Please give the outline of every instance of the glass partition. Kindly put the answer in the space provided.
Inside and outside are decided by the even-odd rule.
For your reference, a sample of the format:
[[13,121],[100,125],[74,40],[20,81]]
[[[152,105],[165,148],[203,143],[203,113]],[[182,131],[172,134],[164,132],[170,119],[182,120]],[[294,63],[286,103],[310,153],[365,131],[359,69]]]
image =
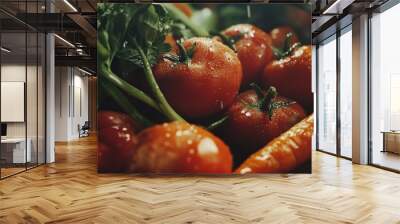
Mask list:
[[[46,42],[44,33],[14,18],[11,13],[10,15],[0,12],[0,45],[1,49],[0,66],[1,95],[0,100],[1,139],[0,150],[0,178],[4,178],[37,166],[37,165],[45,163],[45,69],[45,60],[46,56],[45,47]],[[25,12],[32,13],[39,13],[43,12],[44,1],[19,1],[16,8],[13,2],[1,2],[0,7],[14,8],[19,16],[23,16]]]
[[25,32],[11,32],[7,33],[3,32],[1,36],[2,55],[1,60],[1,120],[3,128],[1,144],[2,172],[2,178],[26,170],[26,162],[30,162],[31,156],[31,152],[27,143],[26,106],[26,93],[27,87],[26,83],[27,73],[27,37]]

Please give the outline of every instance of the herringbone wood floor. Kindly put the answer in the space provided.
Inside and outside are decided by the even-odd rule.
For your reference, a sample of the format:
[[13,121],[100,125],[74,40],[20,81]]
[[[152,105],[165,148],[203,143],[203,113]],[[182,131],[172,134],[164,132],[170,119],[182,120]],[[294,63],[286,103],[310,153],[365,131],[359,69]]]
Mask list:
[[318,152],[313,153],[313,175],[275,175],[232,177],[157,177],[135,176],[123,174],[96,174],[96,159],[95,138],[91,137],[80,141],[57,145],[57,163],[40,167],[10,178],[0,181],[0,223],[153,223],[330,223],[400,223],[400,175],[367,166],[352,165],[351,162]]

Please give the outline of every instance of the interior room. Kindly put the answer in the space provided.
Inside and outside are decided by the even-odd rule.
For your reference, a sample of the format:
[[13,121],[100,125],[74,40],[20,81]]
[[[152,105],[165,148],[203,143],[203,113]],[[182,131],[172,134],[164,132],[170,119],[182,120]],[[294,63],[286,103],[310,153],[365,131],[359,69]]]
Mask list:
[[[44,72],[45,60],[45,35],[32,27],[28,27],[21,24],[16,25],[14,30],[2,30],[1,35],[1,43],[2,47],[1,56],[1,135],[1,178],[6,177],[38,166],[45,163],[45,118],[44,114],[45,106],[45,76]],[[7,15],[1,14],[2,19],[8,19]]]
[[[0,5],[0,113],[1,133],[0,156],[0,223],[300,223],[400,223],[400,125],[400,64],[398,60],[400,30],[397,25],[400,20],[400,2],[396,0],[276,0],[249,2],[244,0],[239,6],[217,11],[217,4],[192,1],[181,3],[157,3],[152,16],[136,16],[122,7],[138,1],[64,0],[1,0]],[[171,135],[160,131],[169,124],[160,125],[164,114],[180,117],[170,97],[162,98],[166,92],[157,76],[154,64],[160,60],[171,60],[170,69],[182,64],[191,68],[197,45],[191,49],[184,44],[187,35],[210,29],[204,37],[216,45],[227,45],[223,56],[229,59],[229,51],[240,61],[239,74],[244,75],[245,69],[236,42],[247,35],[245,31],[231,38],[221,31],[227,27],[224,14],[234,21],[263,21],[266,25],[260,29],[268,38],[263,46],[271,50],[270,61],[259,70],[265,75],[269,65],[282,63],[306,42],[311,51],[310,60],[304,62],[309,71],[312,103],[307,115],[266,142],[233,168],[235,156],[221,159],[228,166],[229,174],[177,172],[156,172],[158,167],[167,166],[163,159],[174,159],[176,155],[168,152]],[[168,33],[162,33],[162,43],[173,40],[168,49],[157,51],[157,58],[152,56],[153,49],[140,53],[139,38],[131,42],[126,37],[137,37],[135,22],[145,20],[139,35],[146,34],[160,15],[168,15]],[[218,101],[221,113],[206,118],[217,121],[206,127],[204,118],[189,118],[190,122],[197,122],[201,134],[210,132],[206,142],[199,141],[196,152],[213,153],[222,145],[233,148],[223,136],[219,141],[219,132],[211,129],[225,123],[229,118],[216,119],[228,110],[224,102]],[[250,105],[252,109],[269,109],[262,115],[272,120],[272,107],[264,107],[262,103],[272,102],[272,93],[253,85],[252,89],[262,100]],[[310,125],[313,131],[307,148],[303,149],[293,135],[306,132],[295,130],[307,117],[314,120]],[[277,20],[274,16],[256,17],[261,7],[258,3],[286,7]],[[283,26],[279,21],[290,21],[280,48],[272,42],[273,28]],[[267,165],[275,168],[269,173],[246,173],[264,160],[271,162]],[[122,166],[125,160],[136,161],[122,171],[102,172],[101,166]],[[148,153],[145,151],[156,147],[142,142],[162,135],[159,145],[163,150]],[[153,126],[140,127],[138,120],[150,117],[158,128],[153,134],[149,131]],[[293,168],[290,164],[297,162],[301,149],[309,152],[311,158]],[[144,161],[156,161],[144,164],[156,168],[134,172],[140,158]],[[122,117],[103,116],[104,109],[125,113]],[[279,145],[276,150],[282,153],[277,156],[271,148],[283,142],[283,137],[294,137],[285,145]],[[111,157],[107,150],[116,151],[119,147],[124,149],[120,157]],[[294,77],[298,73],[292,71],[286,83],[301,84]],[[116,16],[114,27],[102,15]],[[180,32],[181,40],[175,40],[173,28]],[[202,169],[211,170],[216,167],[205,162]],[[134,79],[131,74],[145,74],[144,79]],[[235,95],[247,89],[239,83]],[[289,101],[277,107],[288,107],[297,102]],[[193,165],[191,158],[176,163]],[[127,150],[140,150],[146,153],[128,154]],[[256,165],[239,169],[250,160]],[[112,7],[128,13],[113,14]],[[186,131],[179,131],[171,137],[184,136]],[[137,111],[136,105],[145,105],[150,107]],[[106,156],[113,158],[102,164],[102,157]],[[203,91],[204,98],[214,91]],[[182,144],[193,144],[192,139],[186,140]],[[258,130],[254,123],[248,131]],[[151,7],[144,8],[134,13],[142,13]],[[208,54],[212,55],[215,49],[210,46]],[[131,16],[130,23],[120,22]],[[188,155],[194,154],[192,148],[188,147]],[[106,34],[100,32],[108,29],[114,31]],[[205,25],[192,25],[201,20]],[[252,51],[246,57],[258,55]],[[309,24],[306,30],[300,24]],[[247,140],[246,146],[255,143]],[[237,74],[232,69],[228,75]],[[200,104],[199,98],[192,103]],[[121,34],[121,39],[112,39]],[[116,46],[122,49],[114,52]],[[149,66],[144,62],[147,56]],[[184,93],[174,97],[184,97]],[[301,40],[294,41],[293,36]]]

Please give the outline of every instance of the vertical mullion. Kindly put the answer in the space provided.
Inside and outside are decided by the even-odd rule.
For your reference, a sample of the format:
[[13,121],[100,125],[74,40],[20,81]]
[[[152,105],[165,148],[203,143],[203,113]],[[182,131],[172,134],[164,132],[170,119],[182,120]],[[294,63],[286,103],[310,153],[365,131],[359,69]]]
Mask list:
[[315,71],[316,73],[315,78],[316,84],[315,88],[316,94],[316,102],[314,102],[316,106],[315,107],[315,112],[316,132],[315,137],[316,135],[316,150],[320,149],[319,148],[319,106],[318,108],[319,102],[319,60],[319,55],[318,51],[319,49],[319,45],[317,42],[315,49],[315,67],[316,65]]
[[[39,64],[39,32],[37,29],[36,34],[36,58],[37,56],[36,65],[36,166],[40,165],[39,164],[39,68],[38,70]],[[36,11],[38,17],[39,11],[39,0],[37,0],[36,3]]]
[[[28,138],[27,133],[28,129],[27,128],[28,124],[27,113],[27,85],[28,77],[27,79],[28,67],[28,27],[26,23],[25,24],[25,86],[24,90],[25,90],[24,96],[25,94],[24,106],[25,108],[24,109],[25,129],[25,170],[27,170],[27,161],[28,157],[27,152],[28,147],[27,136]],[[25,0],[25,21],[27,21],[27,0]]]
[[72,81],[72,86],[71,90],[72,96],[72,109],[73,107],[72,111],[73,117],[74,120],[76,115],[75,114],[75,71],[74,67],[71,67],[72,71],[72,77],[71,75]]
[[[2,110],[1,105],[1,80],[2,75],[1,71],[2,63],[2,53],[0,50],[0,124],[2,124],[1,119],[1,108]],[[1,156],[2,148],[0,143],[0,179],[2,179],[2,164],[1,160],[2,162]],[[2,34],[1,29],[2,31],[2,23],[0,23],[0,48],[2,45]]]
[[337,75],[336,82],[336,152],[337,156],[341,157],[341,113],[340,115],[341,109],[340,105],[341,99],[341,92],[340,88],[341,80],[341,65],[340,60],[341,62],[340,53],[340,41],[341,31],[337,29],[336,36],[336,71]]
[[[48,126],[47,117],[47,81],[48,77],[47,66],[47,49],[48,37],[49,33],[46,31],[44,31],[44,44],[44,51],[41,52],[44,53],[42,60],[44,59],[44,66],[42,69],[42,76],[43,77],[43,72],[44,70],[44,77],[42,79],[42,83],[44,81],[44,130],[44,137],[43,135],[44,143],[44,164],[48,163],[47,162],[47,154],[48,150],[47,147],[48,143],[47,134],[47,124]],[[47,0],[45,2],[44,0],[45,9],[45,13],[48,13],[48,8],[49,4]]]
[[367,24],[368,22],[367,41],[368,50],[367,57],[367,67],[368,65],[367,74],[368,92],[367,96],[368,110],[367,114],[368,113],[367,117],[368,121],[367,127],[368,131],[368,135],[367,139],[368,143],[368,150],[367,163],[369,164],[373,164],[372,132],[372,82],[371,84],[372,78],[372,66],[371,62],[372,50],[372,32],[371,25],[372,13],[370,10],[368,13],[368,19]]

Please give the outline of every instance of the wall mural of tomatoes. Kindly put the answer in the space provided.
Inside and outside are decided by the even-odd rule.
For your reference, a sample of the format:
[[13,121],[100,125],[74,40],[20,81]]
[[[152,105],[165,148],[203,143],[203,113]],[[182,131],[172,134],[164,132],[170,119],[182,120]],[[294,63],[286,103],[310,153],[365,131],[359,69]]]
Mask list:
[[311,12],[309,4],[218,4],[204,3],[200,4],[174,3],[148,4],[122,3],[100,3],[98,7],[98,37],[97,41],[99,85],[98,114],[98,171],[103,173],[110,172],[174,174],[231,174],[240,175],[252,173],[311,173],[311,145],[313,129],[313,95],[311,89],[311,49],[310,44]]

